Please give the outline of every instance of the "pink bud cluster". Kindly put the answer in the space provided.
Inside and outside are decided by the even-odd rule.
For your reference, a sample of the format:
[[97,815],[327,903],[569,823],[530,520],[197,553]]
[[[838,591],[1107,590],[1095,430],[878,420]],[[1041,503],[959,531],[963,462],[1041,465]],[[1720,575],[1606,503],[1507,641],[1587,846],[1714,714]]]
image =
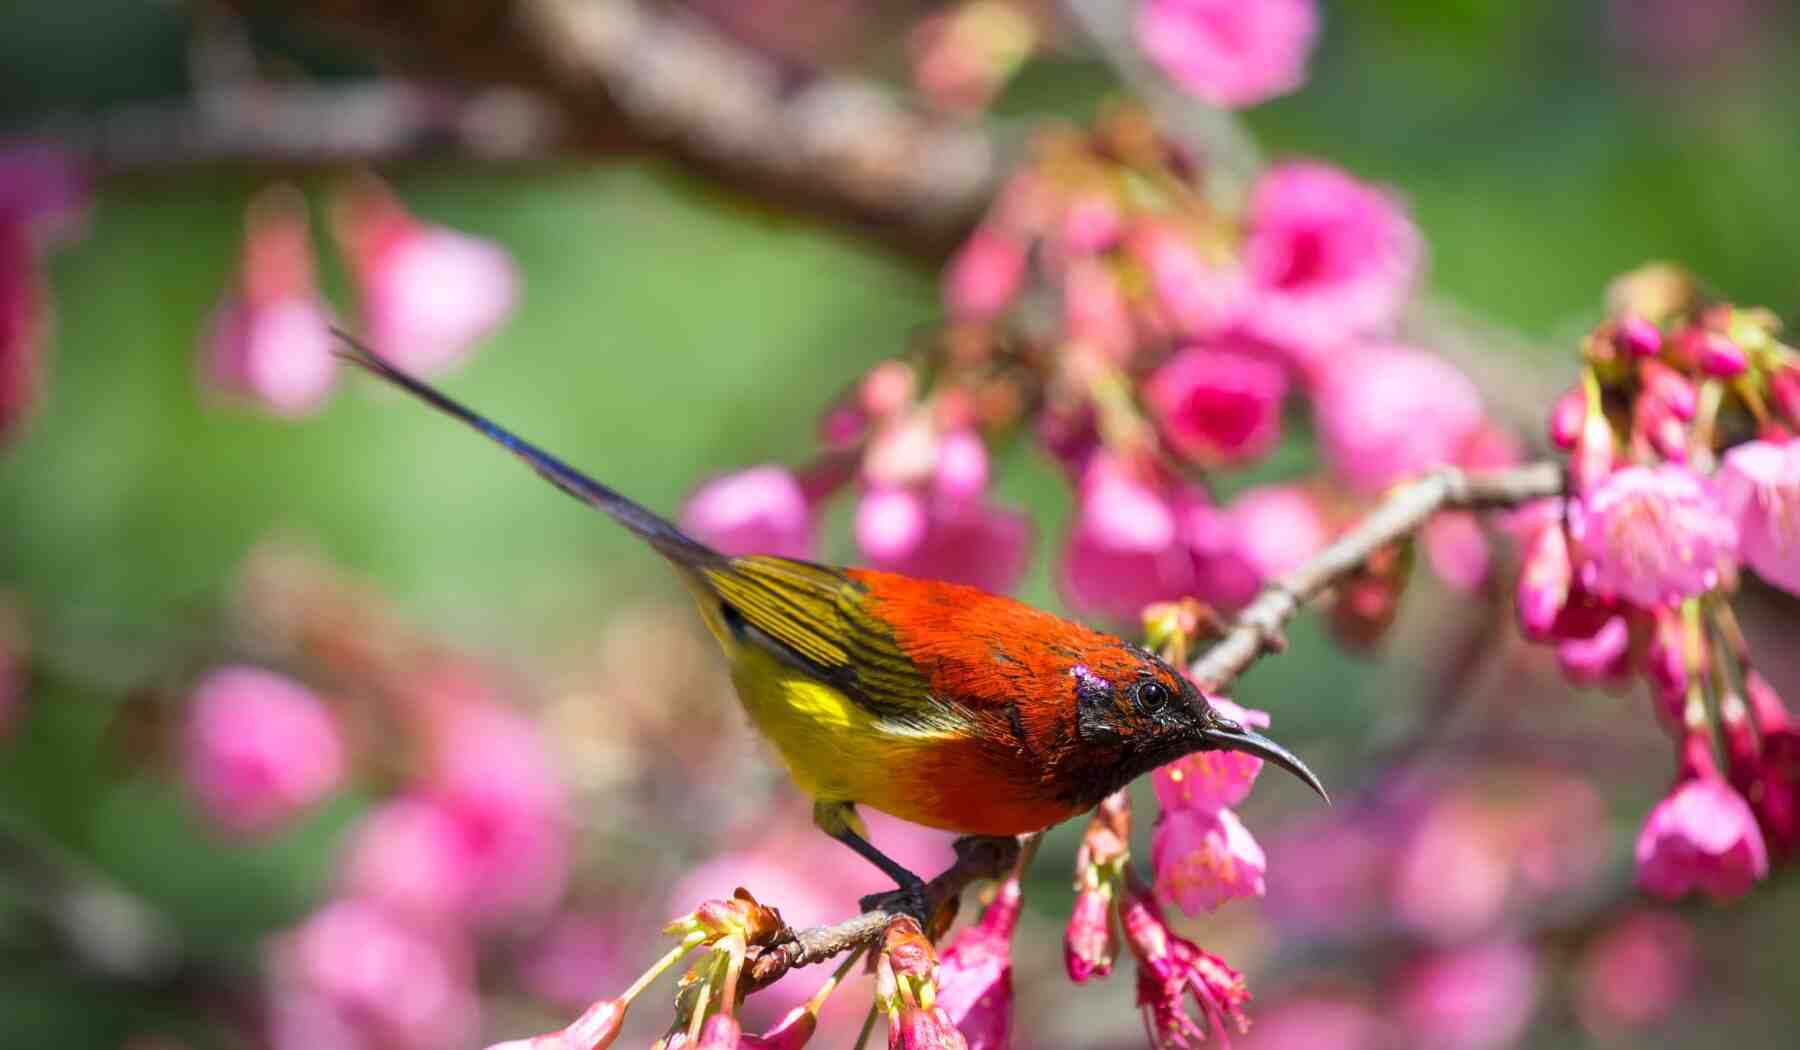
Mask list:
[[[1525,553],[1516,591],[1519,622],[1526,636],[1555,646],[1563,671],[1578,682],[1623,682],[1639,671],[1650,685],[1654,714],[1675,741],[1681,771],[1670,794],[1650,812],[1637,843],[1638,880],[1649,891],[1672,899],[1698,889],[1720,899],[1741,895],[1794,847],[1797,779],[1784,751],[1790,715],[1756,670],[1728,601],[1745,567],[1775,586],[1800,594],[1800,373],[1800,353],[1780,342],[1772,314],[1710,300],[1683,272],[1650,266],[1618,279],[1610,294],[1611,316],[1584,340],[1582,382],[1554,405],[1549,423],[1551,442],[1568,453],[1572,490],[1566,500],[1527,509],[1516,518]],[[1723,770],[1712,756],[1719,750],[1729,759]]]
[[[354,180],[337,198],[332,227],[349,262],[360,298],[361,334],[374,349],[409,371],[438,372],[459,360],[509,314],[517,297],[517,277],[510,259],[493,243],[422,222],[407,212],[387,186],[370,175]],[[315,255],[306,199],[295,187],[280,185],[261,191],[250,203],[239,272],[212,316],[202,345],[201,378],[209,388],[234,396],[280,417],[302,417],[321,410],[335,384],[333,313],[314,282]]]

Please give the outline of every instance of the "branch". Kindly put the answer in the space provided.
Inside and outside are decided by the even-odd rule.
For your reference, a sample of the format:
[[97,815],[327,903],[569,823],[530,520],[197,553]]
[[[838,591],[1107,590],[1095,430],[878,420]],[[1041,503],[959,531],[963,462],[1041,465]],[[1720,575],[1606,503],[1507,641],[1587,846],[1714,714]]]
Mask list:
[[[748,989],[754,991],[766,986],[796,967],[818,963],[858,947],[878,943],[894,913],[878,907],[841,922],[795,931],[769,948],[753,951],[744,971]],[[946,902],[960,897],[963,890],[973,882],[1001,878],[1016,865],[1022,849],[1019,839],[972,837],[956,841],[957,860],[950,868],[926,885],[927,911],[934,916]]]
[[1265,653],[1279,651],[1285,646],[1284,627],[1302,607],[1361,566],[1378,550],[1414,532],[1439,510],[1510,508],[1564,492],[1565,480],[1561,465],[1549,460],[1513,468],[1470,474],[1455,468],[1443,468],[1397,489],[1344,536],[1268,587],[1240,613],[1229,630],[1191,667],[1190,676],[1201,689],[1216,690],[1230,683]]

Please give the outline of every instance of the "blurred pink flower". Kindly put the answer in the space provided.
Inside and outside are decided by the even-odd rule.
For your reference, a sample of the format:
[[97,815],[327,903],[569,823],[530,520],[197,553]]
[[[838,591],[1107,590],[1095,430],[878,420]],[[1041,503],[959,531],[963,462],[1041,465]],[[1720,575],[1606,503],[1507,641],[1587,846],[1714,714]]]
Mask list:
[[215,670],[199,683],[191,697],[182,739],[182,763],[187,783],[206,814],[227,830],[239,833],[267,832],[337,789],[345,774],[346,756],[339,728],[329,709],[310,690],[284,677],[252,667],[230,666]]
[[89,205],[90,185],[86,169],[74,152],[50,140],[22,138],[0,140],[0,225],[15,221],[24,224],[33,250],[42,250],[80,235]]
[[977,923],[961,931],[940,954],[937,1005],[944,1010],[966,1038],[969,1050],[1007,1050],[1012,1010],[1012,973],[1011,942],[1021,909],[1022,891],[1017,876],[1005,880]]
[[1591,634],[1583,636],[1571,635],[1559,641],[1556,649],[1559,667],[1570,680],[1580,684],[1594,684],[1625,679],[1630,673],[1630,625],[1624,616],[1615,614],[1600,620]]
[[314,253],[304,197],[292,186],[278,185],[258,193],[248,207],[242,257],[236,282],[208,320],[202,358],[202,379],[217,389],[249,399],[275,415],[290,417],[305,416],[321,408],[335,383],[336,371],[330,313],[314,284]]
[[1622,1027],[1639,1028],[1657,1024],[1678,1010],[1693,990],[1698,968],[1697,948],[1687,923],[1673,914],[1646,910],[1635,912],[1594,939],[1585,949],[1578,966],[1579,990],[1576,1001],[1578,1015],[1590,1032],[1609,1033]]
[[1262,848],[1232,810],[1164,809],[1156,821],[1152,850],[1157,895],[1191,915],[1214,910],[1228,900],[1239,897],[1261,897],[1265,890],[1266,857]]
[[1072,198],[1064,209],[1058,228],[1058,241],[1064,251],[1075,254],[1088,254],[1103,251],[1113,246],[1124,233],[1123,217],[1118,205],[1111,196],[1099,193],[1083,193]]
[[951,261],[945,274],[943,293],[946,307],[953,318],[963,321],[982,322],[993,320],[1007,310],[1016,298],[1023,281],[1027,259],[1027,245],[1003,231],[983,225],[972,233]]
[[[1357,181],[1341,171],[1317,164],[1289,164],[1270,169],[1258,183],[1251,203],[1244,254],[1249,290],[1244,322],[1252,333],[1287,350],[1306,370],[1321,362],[1323,355],[1355,342],[1358,336],[1385,334],[1393,327],[1416,282],[1423,252],[1421,239],[1405,209],[1385,192]],[[1430,401],[1442,395],[1430,385],[1411,392]]]
[[1208,339],[1227,331],[1243,304],[1243,274],[1227,266],[1210,264],[1178,229],[1150,222],[1133,230],[1126,248],[1148,274],[1155,300],[1173,333],[1192,339]]
[[1534,1011],[1540,983],[1539,963],[1530,946],[1510,941],[1497,941],[1431,956],[1407,970],[1398,994],[1397,1015],[1401,1028],[1410,1036],[1409,1045],[1435,1050],[1494,1050],[1511,1045],[1524,1033]]
[[1118,277],[1110,266],[1094,258],[1078,258],[1071,263],[1064,274],[1062,287],[1063,325],[1065,338],[1113,361],[1122,361],[1129,357],[1137,342],[1135,326]]
[[1263,581],[1279,578],[1325,547],[1331,541],[1331,530],[1316,500],[1305,488],[1295,485],[1262,485],[1241,492],[1227,508],[1227,513],[1236,527],[1241,555]]
[[1232,1044],[1240,1050],[1379,1050],[1393,1045],[1379,1016],[1367,1006],[1352,999],[1311,995],[1258,1008],[1253,1029],[1242,1042]]
[[1524,541],[1516,598],[1516,609],[1521,628],[1526,637],[1538,640],[1548,638],[1569,598],[1574,573],[1567,538],[1560,520],[1552,520],[1533,530]]
[[[1191,809],[1210,812],[1238,805],[1247,797],[1264,761],[1258,757],[1235,751],[1194,752],[1155,770],[1152,781],[1159,803],[1165,811]],[[1248,728],[1269,728],[1271,716],[1265,711],[1244,708],[1223,697],[1209,696],[1208,700],[1219,714]]]
[[1423,938],[1435,942],[1459,942],[1491,929],[1503,916],[1513,882],[1513,849],[1501,814],[1470,799],[1453,795],[1435,804],[1401,851],[1393,878],[1394,909],[1398,918]]
[[1578,554],[1578,570],[1585,587],[1603,597],[1616,597],[1643,607],[1678,601],[1714,589],[1736,561],[1737,529],[1721,509],[1704,480],[1683,466],[1628,467],[1608,475],[1575,507],[1570,519],[1570,537]]
[[1421,542],[1434,573],[1451,589],[1464,594],[1478,593],[1487,580],[1491,562],[1491,553],[1487,539],[1476,516],[1470,512],[1446,511],[1433,516],[1422,531]]
[[[1242,975],[1214,956],[1170,931],[1155,901],[1128,882],[1128,891],[1121,905],[1121,920],[1126,940],[1138,962],[1136,997],[1153,1045],[1160,1050],[1187,1047],[1206,1038],[1209,1029],[1227,1040],[1227,1024],[1243,1033],[1249,1026],[1242,1007],[1250,997]],[[1202,1012],[1207,1027],[1201,1027],[1187,1011],[1186,1000],[1191,997]]]
[[1295,90],[1304,82],[1307,61],[1317,30],[1317,12],[1313,0],[1260,0],[1251,4],[1231,0],[1148,0],[1139,10],[1136,28],[1139,45],[1180,87],[1211,105],[1229,108],[1245,107]]
[[1070,603],[1087,614],[1132,621],[1146,603],[1180,597],[1194,589],[1195,575],[1192,554],[1183,547],[1181,514],[1185,508],[1206,502],[1203,493],[1173,487],[1161,479],[1143,477],[1116,456],[1102,452],[1089,457],[1081,477],[1074,528],[1063,557],[1060,582]]
[[1237,519],[1226,510],[1196,498],[1183,500],[1179,506],[1180,545],[1193,564],[1194,581],[1188,593],[1218,610],[1235,611],[1252,601],[1264,580],[1249,555],[1250,540],[1244,533]]
[[1245,464],[1264,457],[1279,440],[1282,405],[1287,385],[1283,369],[1269,360],[1241,352],[1196,347],[1182,351],[1151,375],[1144,387],[1144,397],[1164,436],[1177,452],[1206,467],[1220,467]]
[[604,999],[593,1003],[574,1021],[562,1029],[539,1035],[492,1044],[485,1050],[608,1050],[617,1039],[630,1004],[622,999]]
[[523,715],[493,702],[454,701],[436,715],[429,764],[415,792],[451,818],[457,828],[463,877],[467,879],[469,917],[486,925],[508,925],[543,916],[560,897],[569,874],[570,857],[568,795],[556,776],[556,763],[537,727]]
[[541,933],[523,947],[518,964],[519,983],[535,998],[573,1009],[589,1004],[597,990],[624,984],[631,975],[624,972],[622,943],[629,943],[622,935],[620,918],[588,912],[562,912],[549,921]]
[[817,557],[815,523],[803,489],[793,473],[779,466],[763,465],[716,477],[701,485],[683,506],[680,516],[681,527],[696,538],[728,555],[767,554],[805,560]]
[[1769,868],[1766,844],[1748,802],[1715,774],[1700,773],[1685,780],[1651,810],[1636,842],[1637,883],[1646,891],[1669,900],[1679,899],[1697,888],[1717,900],[1732,900],[1747,893],[1754,882],[1766,876]]
[[386,185],[370,176],[356,180],[340,199],[335,226],[354,273],[367,340],[374,349],[405,369],[428,375],[452,365],[501,324],[517,303],[519,280],[515,266],[503,250],[493,242],[424,223],[410,214]]
[[382,803],[361,820],[348,837],[341,870],[342,892],[380,903],[397,912],[427,920],[459,920],[464,917],[473,893],[475,872],[467,865],[465,833],[454,812],[432,800],[404,795]]
[[1299,936],[1342,935],[1386,925],[1390,870],[1397,851],[1377,820],[1352,821],[1336,816],[1322,816],[1296,821],[1281,827],[1268,847],[1267,910],[1283,928]]
[[1717,478],[1719,495],[1725,511],[1736,524],[1743,561],[1771,584],[1800,595],[1800,439],[1791,438],[1784,442],[1752,441],[1728,450]]
[[859,503],[854,525],[855,536],[868,564],[876,569],[973,586],[999,594],[1016,587],[1028,566],[1034,531],[1028,515],[980,502],[954,509],[911,488],[870,489]]
[[1485,414],[1480,393],[1471,380],[1442,357],[1411,347],[1382,345],[1349,350],[1322,369],[1315,395],[1315,416],[1324,455],[1338,476],[1363,495],[1375,495],[1394,483],[1432,468],[1459,461],[1468,443],[1483,429]]
[[342,899],[329,903],[275,945],[271,968],[273,982],[270,992],[271,1043],[275,1050],[454,1050],[467,1046],[480,1018],[470,949],[446,929],[413,925],[364,900]]
[[43,330],[47,321],[41,284],[36,268],[37,261],[25,223],[17,218],[0,213],[0,443],[11,437],[35,404],[41,382]]

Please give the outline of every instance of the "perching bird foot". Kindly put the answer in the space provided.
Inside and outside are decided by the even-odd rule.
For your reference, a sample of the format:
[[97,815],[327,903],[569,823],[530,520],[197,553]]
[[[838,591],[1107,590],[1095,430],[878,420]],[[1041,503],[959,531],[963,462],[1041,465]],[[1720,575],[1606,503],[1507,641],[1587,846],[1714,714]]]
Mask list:
[[928,896],[925,884],[921,882],[881,893],[873,894],[861,898],[859,905],[864,912],[881,911],[895,916],[902,915],[910,916],[917,921],[923,930],[929,928],[931,919]]

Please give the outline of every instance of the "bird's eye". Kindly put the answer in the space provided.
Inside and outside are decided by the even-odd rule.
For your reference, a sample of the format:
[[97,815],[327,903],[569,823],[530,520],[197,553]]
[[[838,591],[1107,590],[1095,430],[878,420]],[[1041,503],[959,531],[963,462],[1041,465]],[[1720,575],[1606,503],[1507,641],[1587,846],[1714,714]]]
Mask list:
[[1169,704],[1173,698],[1171,690],[1161,682],[1151,680],[1140,683],[1136,690],[1136,698],[1139,705],[1145,712],[1158,710]]

